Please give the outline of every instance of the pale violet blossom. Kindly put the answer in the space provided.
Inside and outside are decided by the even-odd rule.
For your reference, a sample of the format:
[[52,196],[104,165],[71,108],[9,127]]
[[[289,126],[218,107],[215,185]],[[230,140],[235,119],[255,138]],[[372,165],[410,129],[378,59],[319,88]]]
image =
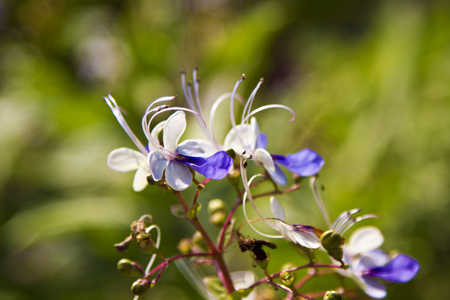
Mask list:
[[230,108],[232,128],[225,138],[224,145],[225,148],[232,148],[237,154],[241,155],[245,153],[250,156],[258,164],[263,166],[270,176],[277,184],[284,185],[287,183],[286,177],[280,167],[280,164],[292,172],[303,177],[311,176],[319,172],[324,164],[323,158],[315,152],[309,149],[304,149],[296,153],[285,156],[278,154],[270,154],[266,149],[268,142],[266,134],[260,132],[256,119],[254,115],[261,111],[274,108],[281,108],[290,112],[293,115],[292,122],[295,118],[295,114],[292,109],[284,105],[275,104],[262,106],[252,111],[252,105],[257,92],[263,81],[261,80],[254,89],[244,107],[240,124],[237,125],[234,114],[234,99],[237,88],[244,78],[243,76],[236,84],[231,96]]
[[[184,111],[195,113],[191,110],[179,107],[170,107],[166,105],[154,106],[163,101],[172,101],[175,97],[162,97],[156,100],[149,105],[142,119],[142,127],[149,144],[145,147],[132,131],[124,119],[120,108],[112,97],[108,95],[105,99],[119,123],[135,144],[139,151],[128,148],[120,148],[112,151],[108,157],[108,165],[111,169],[122,172],[137,170],[133,183],[134,190],[140,191],[146,187],[148,176],[152,176],[154,181],[160,181],[164,175],[165,182],[173,189],[179,191],[186,189],[191,184],[192,176],[188,166],[207,178],[214,179],[221,179],[225,177],[232,164],[232,159],[223,151],[219,151],[210,155],[210,147],[202,141],[188,140],[178,144],[180,138],[186,128],[186,119]],[[177,111],[165,121],[161,122],[151,130],[151,122],[156,115],[173,110]],[[163,140],[160,144],[158,136],[162,130]]]
[[415,259],[404,254],[398,254],[392,257],[379,248],[384,243],[384,237],[378,228],[371,226],[366,226],[358,229],[353,232],[348,241],[344,246],[344,262],[350,266],[347,270],[338,270],[342,275],[352,278],[365,293],[371,297],[378,299],[386,297],[387,294],[386,287],[382,281],[393,283],[402,283],[407,282],[414,278],[420,268],[419,262]]
[[[192,76],[193,78],[193,83],[186,83],[186,75],[182,72],[182,85],[184,94],[188,105],[191,110],[197,113],[195,116],[200,126],[203,130],[208,140],[209,146],[217,150],[224,150],[233,149],[236,154],[241,155],[245,152],[248,155],[252,156],[252,160],[263,167],[277,184],[285,185],[287,180],[285,175],[280,167],[281,166],[298,175],[305,177],[313,175],[320,171],[324,163],[323,158],[313,151],[306,148],[294,154],[290,154],[286,156],[278,154],[271,154],[266,150],[267,144],[267,136],[260,132],[256,119],[252,116],[262,111],[274,108],[280,108],[288,111],[293,115],[292,122],[295,118],[295,114],[292,109],[284,105],[276,104],[266,105],[252,110],[252,105],[257,92],[263,81],[261,80],[246,101],[236,93],[238,87],[245,78],[245,74],[237,81],[232,92],[224,94],[215,101],[210,109],[208,126],[201,126],[204,118],[201,103],[199,97],[199,82],[197,78],[197,69],[194,69]],[[230,119],[232,127],[226,136],[223,144],[220,144],[215,137],[213,129],[216,111],[221,103],[229,99],[230,101]],[[234,112],[234,106],[236,100],[244,106],[240,124],[237,124]]]
[[190,186],[192,179],[192,174],[188,167],[190,167],[207,178],[214,179],[223,179],[228,173],[228,171],[232,164],[232,160],[225,151],[219,151],[212,155],[207,157],[207,153],[202,147],[202,143],[194,140],[187,140],[178,144],[180,138],[186,128],[186,119],[184,111],[177,111],[169,117],[163,126],[163,143],[161,144],[155,135],[147,135],[150,142],[150,152],[148,159],[154,180],[159,182],[165,174],[165,180],[172,189],[179,191],[183,190]]

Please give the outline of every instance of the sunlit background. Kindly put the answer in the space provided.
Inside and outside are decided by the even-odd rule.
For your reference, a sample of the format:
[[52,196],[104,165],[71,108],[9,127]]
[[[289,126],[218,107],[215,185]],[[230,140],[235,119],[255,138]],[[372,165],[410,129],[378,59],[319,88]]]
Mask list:
[[[450,44],[450,1],[358,1],[354,0],[316,1],[136,0],[97,1],[67,0],[0,0],[0,300],[43,299],[133,299],[129,290],[133,279],[122,275],[116,269],[116,261],[125,256],[145,264],[148,258],[133,247],[123,255],[112,247],[128,235],[130,223],[147,212],[162,229],[162,253],[175,256],[177,240],[193,234],[193,229],[171,215],[169,206],[176,203],[174,197],[151,187],[140,193],[132,192],[133,173],[115,173],[106,166],[106,156],[115,148],[133,145],[101,99],[110,92],[127,112],[130,126],[139,133],[142,114],[151,101],[161,96],[180,95],[177,104],[183,105],[180,72],[199,67],[200,93],[206,106],[223,93],[230,92],[243,72],[247,77],[238,92],[247,98],[261,77],[265,80],[255,100],[256,106],[272,103],[287,104],[297,111],[297,119],[291,124],[287,112],[274,110],[259,114],[260,127],[269,136],[269,150],[274,153],[293,153],[305,147],[313,148],[325,158],[326,163],[320,174],[321,183],[325,185],[328,210],[332,219],[344,210],[360,206],[365,213],[377,213],[381,218],[364,222],[381,227],[385,237],[384,250],[396,249],[418,259],[422,268],[413,282],[388,287],[388,299],[444,299],[450,295]],[[196,299],[200,297],[175,267],[171,265],[158,284],[143,299]],[[306,188],[283,199],[291,214],[287,218],[292,222],[324,225]],[[206,203],[218,190],[230,207],[235,196],[226,193],[226,184],[215,183],[200,201]],[[272,272],[278,272],[275,257],[286,257],[295,262],[300,262],[288,244],[277,251],[272,251]],[[229,254],[252,269],[249,257],[232,247]],[[215,123],[220,137],[230,126],[219,120]],[[310,284],[304,287],[311,290],[321,288]],[[231,264],[231,270],[239,270],[239,266]]]

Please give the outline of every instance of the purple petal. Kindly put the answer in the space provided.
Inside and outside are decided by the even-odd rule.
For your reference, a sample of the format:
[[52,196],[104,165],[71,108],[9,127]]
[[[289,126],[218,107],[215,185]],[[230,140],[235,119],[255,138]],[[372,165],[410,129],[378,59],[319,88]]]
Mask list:
[[377,277],[386,281],[394,283],[402,283],[407,282],[414,278],[420,268],[419,262],[415,259],[404,254],[399,254],[388,263],[387,265],[369,270],[364,276],[368,276]]
[[192,168],[199,173],[203,175],[207,178],[214,179],[218,180],[224,178],[227,174],[232,165],[233,161],[229,155],[224,151],[220,151],[209,157],[205,158],[199,157],[193,157],[183,156],[181,161]]
[[273,159],[278,163],[286,167],[290,171],[298,175],[303,176],[311,176],[315,174],[320,171],[325,162],[322,157],[315,152],[307,148],[294,154],[290,154],[285,157],[281,155],[272,155]]
[[260,133],[257,138],[255,148],[259,148],[266,149],[268,142],[267,135],[264,133]]

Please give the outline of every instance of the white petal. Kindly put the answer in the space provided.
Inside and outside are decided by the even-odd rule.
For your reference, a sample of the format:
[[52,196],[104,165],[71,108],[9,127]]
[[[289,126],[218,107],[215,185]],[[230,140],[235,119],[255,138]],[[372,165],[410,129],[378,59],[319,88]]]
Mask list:
[[187,166],[180,162],[176,161],[170,161],[167,166],[165,176],[167,184],[173,189],[177,191],[183,190],[190,186],[192,179],[192,175]]
[[380,299],[386,297],[386,288],[383,283],[382,283],[374,278],[368,277],[363,277],[366,286],[363,289],[366,294],[373,298]]
[[114,150],[108,155],[107,162],[108,166],[115,171],[124,172],[135,170],[139,168],[147,165],[146,157],[141,153],[137,151],[127,148],[120,148]]
[[133,185],[133,189],[137,192],[141,191],[146,187],[148,183],[147,178],[149,175],[149,170],[147,170],[144,168],[139,168],[136,173],[134,178]]
[[169,161],[166,158],[160,151],[154,151],[149,154],[149,162],[152,173],[153,178],[155,181],[159,181],[162,177],[165,169]]
[[250,121],[251,131],[251,136],[248,137],[249,139],[254,141],[254,143],[252,146],[253,150],[255,148],[256,142],[260,132],[257,122],[255,117],[252,117]]
[[[176,151],[179,154],[187,156],[196,156],[205,157],[210,155],[206,155],[206,152],[203,147],[207,146],[209,142],[205,141],[191,140],[186,140],[179,144]],[[215,153],[214,151],[213,154]]]
[[274,217],[280,220],[284,221],[285,219],[284,209],[283,208],[279,201],[274,197],[271,197],[270,200],[270,207]]
[[228,149],[232,148],[236,153],[237,155],[241,155],[244,151],[251,152],[247,154],[252,154],[256,142],[256,138],[251,139],[252,134],[251,131],[252,129],[250,125],[246,124],[241,124],[230,130],[225,138],[224,145],[224,149]]
[[164,147],[168,150],[173,153],[176,151],[178,142],[181,136],[184,132],[186,127],[186,119],[184,111],[178,111],[171,115],[167,120],[164,127],[163,140]]
[[384,237],[379,229],[373,226],[366,226],[358,229],[353,232],[349,239],[347,246],[347,250],[351,256],[371,251],[378,248],[382,245],[384,241]]
[[253,158],[255,161],[263,165],[266,170],[270,173],[274,172],[276,171],[274,162],[270,154],[265,149],[259,148],[255,150]]
[[[166,122],[167,121],[162,121],[155,126],[151,132],[151,135],[154,140],[158,145],[160,144],[160,140],[158,139],[159,135],[159,134],[163,128]],[[152,143],[149,143],[149,148],[150,152],[153,151],[158,150],[157,148],[156,150]]]
[[311,249],[318,249],[321,245],[319,240],[316,236],[311,233],[304,232],[300,231],[292,231],[292,233],[296,241],[296,243],[304,247]]

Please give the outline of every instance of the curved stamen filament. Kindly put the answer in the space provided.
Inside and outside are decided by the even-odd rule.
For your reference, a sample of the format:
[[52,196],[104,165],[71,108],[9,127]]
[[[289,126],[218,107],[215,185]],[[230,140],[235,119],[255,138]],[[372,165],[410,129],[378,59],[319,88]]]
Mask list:
[[241,124],[245,123],[247,119],[249,118],[245,116],[248,114],[249,116],[251,112],[251,107],[252,105],[257,92],[263,82],[263,79],[261,78],[254,90],[252,92],[243,110],[242,116],[241,119]]
[[379,216],[372,214],[367,214],[369,215],[364,215],[356,218],[352,218],[351,222],[346,225],[346,226],[342,228],[340,232],[337,232],[342,235],[347,231],[355,224],[365,219],[372,218],[376,218]]
[[246,163],[246,159],[244,162],[242,155],[241,157],[240,162],[240,167],[241,175],[243,180],[243,184],[245,191],[243,198],[243,209],[245,217],[249,224],[255,231],[264,236],[271,237],[279,238],[280,236],[276,235],[276,236],[267,235],[260,232],[254,228],[249,221],[248,217],[246,213],[245,204],[247,198],[255,211],[266,224],[270,227],[276,230],[278,230],[278,226],[277,226],[271,222],[261,214],[261,213],[257,208],[252,197],[249,186],[253,180],[263,175],[259,174],[258,174],[251,177],[250,181],[247,180],[247,168],[243,165]]
[[357,208],[349,211],[346,211],[340,214],[333,224],[330,229],[334,230],[335,232],[340,233],[343,228],[351,222],[355,218],[353,218],[350,216],[354,214],[360,212],[361,209]]
[[230,117],[233,128],[237,127],[236,126],[235,116],[234,107],[234,102],[237,89],[242,82],[246,78],[244,73],[242,76],[236,83],[231,94],[230,109]]
[[262,106],[256,109],[249,113],[248,114],[242,121],[243,123],[248,121],[250,117],[251,117],[257,113],[258,113],[265,110],[275,108],[279,108],[287,110],[291,113],[293,117],[288,121],[290,122],[294,121],[296,117],[296,115],[294,111],[289,107],[285,105],[277,104],[270,104],[272,105],[268,105]]
[[106,96],[104,100],[110,108],[119,123],[124,130],[142,154],[146,155],[149,153],[148,152],[144,146],[132,131],[122,114],[121,109],[118,105],[114,98],[110,95]]
[[[172,153],[159,144],[159,141],[155,139],[155,137],[151,135],[150,129],[151,125],[152,122],[155,117],[160,114],[169,111],[183,111],[191,113],[198,117],[203,121],[203,124],[206,128],[206,124],[201,116],[196,112],[190,109],[181,107],[168,107],[163,109],[162,109],[155,112],[149,120],[145,131],[147,137],[154,147],[162,152],[166,157],[167,158],[171,160],[175,159],[177,157],[176,153]],[[148,116],[144,116],[146,122]]]
[[[213,127],[214,117],[219,105],[224,101],[231,98],[232,93],[227,93],[222,95],[213,103],[213,104],[210,111],[209,122],[209,135],[217,147],[219,147],[219,145],[216,140],[215,140]],[[242,105],[245,105],[245,100],[240,96],[235,94],[235,98],[239,101],[240,101]]]
[[317,205],[328,228],[332,227],[331,226],[331,223],[323,202],[320,197],[318,189],[317,178],[316,176],[312,176],[309,181],[310,187]]

